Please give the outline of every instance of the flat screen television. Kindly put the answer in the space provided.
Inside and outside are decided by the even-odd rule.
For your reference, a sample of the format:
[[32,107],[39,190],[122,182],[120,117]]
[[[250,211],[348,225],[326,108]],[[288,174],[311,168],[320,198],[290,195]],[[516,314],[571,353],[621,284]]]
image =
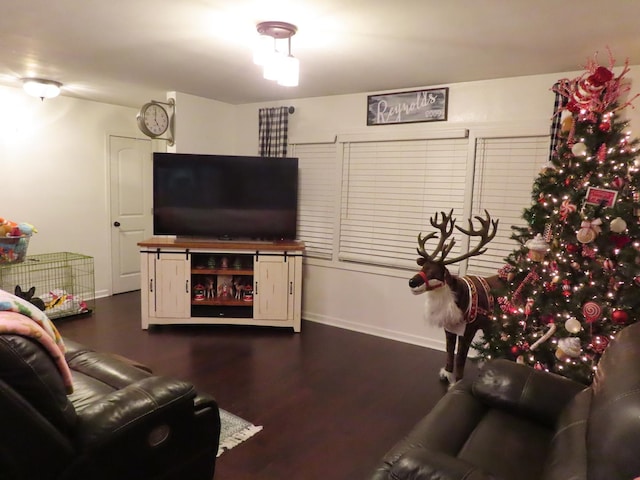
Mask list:
[[237,240],[244,239],[274,241],[296,239],[298,184],[298,158],[286,158],[168,153],[153,153],[153,225],[155,235],[175,235],[181,237],[194,237]]

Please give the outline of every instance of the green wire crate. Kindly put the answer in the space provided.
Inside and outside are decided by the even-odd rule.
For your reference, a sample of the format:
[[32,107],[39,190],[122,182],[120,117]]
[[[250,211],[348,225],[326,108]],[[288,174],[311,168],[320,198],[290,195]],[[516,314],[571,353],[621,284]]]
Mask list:
[[95,295],[94,262],[93,257],[75,253],[65,252],[43,254],[28,255],[22,263],[17,263],[0,265],[0,288],[11,293],[15,292],[17,285],[26,293],[31,287],[36,287],[34,297],[40,298],[45,304],[45,312],[49,318],[53,319],[75,315],[90,314],[95,308]]

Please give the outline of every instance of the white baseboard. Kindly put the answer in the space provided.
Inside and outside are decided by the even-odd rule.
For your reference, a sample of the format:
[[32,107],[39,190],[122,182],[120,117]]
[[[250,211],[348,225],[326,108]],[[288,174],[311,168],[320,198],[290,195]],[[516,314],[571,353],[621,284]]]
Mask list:
[[433,350],[445,351],[445,340],[436,340],[432,338],[418,336],[392,330],[386,329],[333,317],[303,312],[302,317],[305,320],[337,327],[388,339],[410,344],[435,349]]

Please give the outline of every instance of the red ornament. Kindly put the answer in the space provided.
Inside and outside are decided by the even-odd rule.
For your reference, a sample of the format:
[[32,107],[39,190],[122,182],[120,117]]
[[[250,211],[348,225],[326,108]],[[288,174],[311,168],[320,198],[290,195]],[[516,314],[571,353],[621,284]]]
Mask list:
[[581,109],[580,105],[578,105],[578,103],[572,99],[567,103],[566,108],[572,113],[579,113]]
[[611,124],[608,122],[601,122],[598,127],[600,131],[606,133],[610,132],[611,128]]
[[566,249],[569,253],[574,253],[578,252],[580,247],[578,245],[574,244],[567,244]]
[[545,314],[541,316],[540,319],[543,324],[549,324],[554,323],[554,318],[552,314]]
[[596,352],[596,353],[601,354],[603,353],[607,346],[609,342],[608,338],[605,336],[597,335],[593,337],[590,347]]
[[629,236],[625,235],[611,234],[610,237],[611,242],[614,244],[617,249],[621,249],[623,248],[631,242],[631,240]]
[[603,66],[599,66],[592,75],[588,76],[588,82],[595,86],[601,86],[608,82],[613,78],[613,74],[610,70]]
[[510,350],[511,354],[515,357],[517,357],[521,352],[519,346],[515,345],[510,348]]
[[628,320],[628,315],[626,311],[622,310],[614,310],[612,313],[611,318],[613,322],[620,325],[625,324]]
[[622,188],[625,184],[626,182],[624,178],[622,177],[617,176],[612,180],[611,184],[614,188],[618,189]]
[[570,281],[566,279],[564,280],[563,281],[562,292],[563,296],[567,297],[571,296],[571,288]]

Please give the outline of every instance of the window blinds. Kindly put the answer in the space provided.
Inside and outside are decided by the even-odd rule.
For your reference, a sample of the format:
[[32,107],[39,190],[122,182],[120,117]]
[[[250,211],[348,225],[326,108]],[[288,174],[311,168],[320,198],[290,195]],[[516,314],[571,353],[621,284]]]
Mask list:
[[[419,232],[427,233],[433,230],[428,219],[437,212],[454,210],[454,215],[462,213],[464,204],[468,142],[467,138],[425,140],[346,142],[342,144],[343,162],[341,197],[339,252],[339,260],[396,267],[415,268],[417,237]],[[456,255],[456,248],[450,254]]]
[[487,252],[481,256],[469,258],[467,272],[476,274],[493,275],[504,263],[504,259],[519,245],[510,238],[512,233],[511,225],[523,227],[527,224],[522,218],[523,210],[531,204],[531,195],[533,183],[542,168],[548,162],[549,136],[522,136],[506,138],[480,138],[476,139],[475,164],[475,172],[472,207],[473,215],[484,216],[485,209],[490,213],[492,218],[500,220],[498,231],[494,239],[488,246]]
[[299,158],[298,238],[305,243],[305,256],[332,259],[335,218],[337,214],[335,205],[336,199],[336,167],[337,163],[335,143],[291,144],[291,156]]

